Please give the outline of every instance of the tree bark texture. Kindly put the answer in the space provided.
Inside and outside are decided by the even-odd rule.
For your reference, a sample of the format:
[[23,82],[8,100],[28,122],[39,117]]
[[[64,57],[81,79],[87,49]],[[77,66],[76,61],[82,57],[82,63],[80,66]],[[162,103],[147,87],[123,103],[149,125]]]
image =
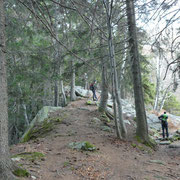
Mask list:
[[75,101],[76,100],[75,87],[75,69],[74,62],[75,61],[71,60],[71,86],[70,99],[71,101]]
[[[55,5],[55,18],[56,16],[54,27],[54,32],[56,36],[56,40],[53,41],[55,41],[54,44],[56,52],[55,58],[57,65],[55,68],[56,68],[57,74],[58,75],[61,77],[62,73],[63,65],[62,66],[62,61],[60,51],[61,48],[59,42],[58,29],[59,21],[58,23],[59,17],[59,11],[58,13],[59,6],[57,5]],[[56,102],[55,106],[62,105],[63,107],[67,105],[67,103],[66,96],[64,91],[63,80],[61,79],[62,80],[57,79],[57,82],[55,84],[55,104]],[[60,89],[61,91],[61,102],[60,99]]]
[[160,57],[160,53],[159,51],[159,56],[156,67],[156,92],[154,106],[154,110],[157,111],[158,111],[159,102],[160,92],[160,84],[161,86],[160,76],[161,72],[160,74],[161,68],[161,64],[160,60],[161,56]]
[[14,180],[14,178],[12,172],[11,174],[12,164],[9,153],[8,138],[8,111],[7,109],[8,105],[7,86],[7,79],[6,68],[5,49],[5,22],[4,5],[4,1],[2,0],[0,0],[0,179],[3,180]]
[[59,84],[58,80],[55,80],[54,85],[54,105],[56,108],[59,104]]
[[53,100],[52,95],[53,93],[52,92],[51,81],[48,79],[47,79],[44,84],[43,90],[44,94],[43,99],[43,106],[53,106]]
[[102,76],[101,81],[102,79],[101,92],[101,97],[99,107],[99,111],[104,112],[105,112],[107,107],[108,93],[108,89],[107,74],[107,65],[105,64],[103,64],[102,69]]
[[110,6],[109,2],[105,1],[104,2],[106,9],[107,19],[108,37],[108,42],[109,52],[111,67],[112,78],[113,86],[114,102],[114,112],[116,112],[116,104],[117,102],[117,107],[118,119],[115,120],[119,127],[120,124],[120,132],[117,132],[118,137],[121,138],[125,138],[127,133],[126,127],[124,121],[123,122],[122,111],[122,107],[120,99],[120,92],[118,88],[118,82],[116,66],[115,56],[114,49],[113,41],[112,30],[112,24],[111,20],[112,12],[112,3]]
[[67,105],[67,101],[64,89],[63,80],[60,81],[61,95],[62,99],[61,102],[61,106],[64,107]]
[[[101,83],[102,81],[101,88],[101,95],[99,107],[99,111],[104,112],[105,112],[107,107],[108,93],[108,85],[107,70],[107,64],[106,59],[102,57],[101,60],[101,66],[102,68],[101,73],[102,71],[101,76]],[[102,40],[103,40],[101,36],[100,41],[100,46],[102,47],[103,45]],[[104,54],[103,48],[101,48],[101,54]]]
[[134,87],[135,107],[136,111],[137,125],[136,133],[143,141],[148,142],[149,140],[148,133],[148,129],[146,115],[144,101],[142,85],[141,74],[139,58],[138,49],[137,39],[136,30],[136,25],[134,7],[134,1],[132,0],[126,0],[126,6],[128,22],[129,40],[130,53],[132,66],[133,83]]

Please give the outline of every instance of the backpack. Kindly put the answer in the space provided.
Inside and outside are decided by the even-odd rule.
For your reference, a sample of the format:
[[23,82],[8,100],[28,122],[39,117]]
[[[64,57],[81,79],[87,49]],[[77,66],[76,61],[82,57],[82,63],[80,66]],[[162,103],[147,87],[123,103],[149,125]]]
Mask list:
[[162,121],[167,121],[168,117],[166,114],[163,114]]
[[94,88],[92,83],[90,86],[90,90],[93,90]]

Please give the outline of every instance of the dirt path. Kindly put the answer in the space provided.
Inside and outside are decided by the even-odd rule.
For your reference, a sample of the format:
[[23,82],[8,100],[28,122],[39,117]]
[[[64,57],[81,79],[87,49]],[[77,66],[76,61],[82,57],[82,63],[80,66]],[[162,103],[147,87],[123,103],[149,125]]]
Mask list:
[[[114,130],[111,132],[102,131],[99,127],[95,127],[92,123],[92,118],[98,116],[97,107],[95,106],[85,106],[85,100],[80,100],[70,104],[69,106],[62,110],[52,115],[55,116],[64,116],[63,123],[60,124],[44,138],[37,139],[28,143],[16,145],[12,149],[12,153],[14,154],[27,151],[33,151],[45,153],[45,158],[40,161],[28,162],[22,161],[23,167],[27,168],[28,170],[34,178],[44,180],[98,180],[102,179],[109,180],[154,180],[159,179],[176,180],[180,180],[180,153],[179,149],[171,149],[165,146],[161,146],[157,151],[153,151],[131,140],[125,141],[121,141],[117,139]],[[68,147],[69,142],[88,141],[95,145],[99,149],[95,152],[84,152],[73,150]],[[129,137],[132,137],[132,133],[130,132]],[[25,179],[34,179],[32,177]]]

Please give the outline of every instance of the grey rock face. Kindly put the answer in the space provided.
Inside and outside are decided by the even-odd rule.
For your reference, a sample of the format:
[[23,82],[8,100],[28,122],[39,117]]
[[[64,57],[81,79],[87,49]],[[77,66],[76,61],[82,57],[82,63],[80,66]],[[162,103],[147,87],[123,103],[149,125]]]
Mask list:
[[21,138],[21,142],[23,142],[23,141],[26,136],[30,131],[37,123],[41,123],[42,122],[47,118],[48,118],[49,114],[52,112],[54,112],[58,110],[62,109],[62,107],[56,107],[48,106],[44,106],[37,114],[33,120],[31,122],[28,128],[24,134]]
[[147,114],[147,117],[148,127],[151,128],[158,130],[162,129],[161,128],[161,124],[158,118],[155,114]]
[[171,114],[168,114],[169,118],[171,119],[171,123],[176,127],[177,127],[177,130],[178,128],[180,133],[180,116],[176,116]]
[[169,148],[180,148],[180,142],[176,142],[171,144],[170,143]]
[[87,98],[91,96],[92,96],[92,92],[89,90],[84,89],[80,86],[76,86],[75,88],[75,92],[77,96],[79,96]]
[[161,145],[168,145],[172,143],[169,141],[162,141],[158,143]]

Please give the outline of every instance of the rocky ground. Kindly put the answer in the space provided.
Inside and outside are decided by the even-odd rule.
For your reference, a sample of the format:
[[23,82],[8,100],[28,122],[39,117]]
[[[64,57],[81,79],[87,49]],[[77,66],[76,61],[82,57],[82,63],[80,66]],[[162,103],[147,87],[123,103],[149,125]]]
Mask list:
[[[31,174],[26,178],[20,178],[18,179],[57,180],[98,180],[102,179],[109,180],[154,180],[159,179],[176,180],[180,180],[180,148],[169,148],[169,145],[159,145],[155,151],[148,147],[139,143],[134,139],[135,133],[134,122],[129,120],[130,124],[127,123],[128,134],[127,139],[123,141],[116,138],[114,127],[114,122],[107,123],[106,120],[97,110],[97,105],[86,105],[86,99],[82,99],[68,105],[66,108],[59,110],[51,114],[51,118],[56,119],[56,123],[52,130],[39,138],[10,147],[12,155],[21,154],[21,156],[14,156],[13,160],[22,167],[26,169]],[[73,142],[82,142],[87,141],[95,145],[96,149],[95,151],[74,150],[68,145]],[[40,152],[37,156],[26,158],[33,152]],[[58,124],[58,119],[60,120]],[[178,142],[176,142],[178,147]]]

